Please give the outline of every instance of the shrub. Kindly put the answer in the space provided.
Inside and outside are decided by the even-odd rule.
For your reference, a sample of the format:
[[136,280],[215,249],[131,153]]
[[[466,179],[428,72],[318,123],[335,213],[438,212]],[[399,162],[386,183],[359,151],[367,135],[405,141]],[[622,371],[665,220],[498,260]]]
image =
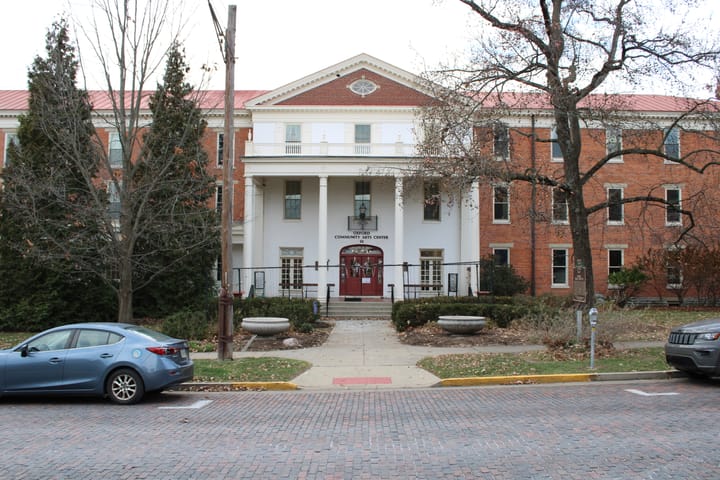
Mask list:
[[[570,308],[553,309],[539,308],[517,320],[515,324],[520,328],[535,333],[529,340],[532,342],[541,343],[550,348],[565,348],[578,345],[577,338],[577,328],[576,309]],[[608,322],[605,315],[601,313],[602,320],[596,332],[598,344],[612,345],[622,331],[622,322]],[[587,319],[587,314],[584,311],[582,321],[582,334],[580,340],[580,345],[589,345],[590,329]]]
[[494,258],[491,256],[480,261],[480,289],[489,292],[494,295],[509,296],[523,293],[529,288],[529,282],[517,273],[511,265],[496,265]]
[[629,269],[622,269],[616,272],[611,273],[608,278],[608,283],[615,286],[611,293],[611,297],[617,306],[622,307],[626,306],[631,297],[635,296],[644,284],[649,280],[649,276],[643,272],[639,266],[635,266]]
[[200,340],[208,337],[211,329],[209,320],[205,312],[199,311],[184,310],[171,315],[165,318],[162,323],[161,332],[172,337],[191,340]]
[[[489,318],[497,327],[506,328],[515,319],[520,318],[531,311],[531,306],[511,304],[512,299],[503,297],[499,298],[485,297],[476,298],[472,297],[433,297],[431,298],[397,302],[393,305],[392,320],[397,331],[403,331],[408,328],[420,326],[430,321],[435,321],[440,315],[456,315],[483,316]],[[497,303],[488,303],[495,299]]]
[[242,299],[235,302],[234,315],[234,319],[236,328],[240,327],[243,317],[279,317],[288,318],[292,327],[296,329],[307,328],[302,326],[306,324],[311,324],[317,319],[313,312],[313,300],[307,299],[302,299],[278,297],[255,297]]

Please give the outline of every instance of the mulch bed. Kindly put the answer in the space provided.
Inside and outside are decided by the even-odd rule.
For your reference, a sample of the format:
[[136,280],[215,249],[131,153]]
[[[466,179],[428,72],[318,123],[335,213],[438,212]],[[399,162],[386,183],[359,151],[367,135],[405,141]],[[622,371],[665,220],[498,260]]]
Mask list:
[[[271,336],[255,336],[254,340],[252,334],[242,329],[235,330],[233,345],[233,351],[238,352],[243,351],[257,352],[279,350],[290,350],[320,346],[326,341],[329,335],[332,330],[333,324],[328,322],[318,321],[313,324],[315,328],[308,333],[296,331],[292,329],[284,333]],[[297,340],[297,346],[288,346],[282,342],[290,338]],[[207,342],[216,346],[218,341],[216,336]]]
[[510,328],[503,329],[487,326],[476,334],[468,335],[460,335],[448,333],[434,322],[430,322],[420,327],[412,328],[398,335],[401,342],[408,345],[421,346],[448,347],[465,347],[495,345],[517,345],[528,344],[527,333]]

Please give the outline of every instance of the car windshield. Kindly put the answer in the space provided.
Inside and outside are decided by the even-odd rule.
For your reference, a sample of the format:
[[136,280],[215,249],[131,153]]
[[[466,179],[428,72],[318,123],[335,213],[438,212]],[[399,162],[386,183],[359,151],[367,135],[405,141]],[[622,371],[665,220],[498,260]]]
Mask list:
[[161,342],[173,341],[175,339],[164,334],[141,326],[132,325],[124,328],[129,331],[135,332],[156,341]]

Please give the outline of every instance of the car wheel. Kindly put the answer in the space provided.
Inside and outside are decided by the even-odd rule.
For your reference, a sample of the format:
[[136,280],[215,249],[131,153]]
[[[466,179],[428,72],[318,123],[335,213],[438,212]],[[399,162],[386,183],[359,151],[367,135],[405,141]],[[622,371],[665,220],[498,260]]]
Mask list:
[[113,403],[127,405],[134,404],[140,401],[144,395],[144,388],[142,380],[138,373],[129,369],[120,369],[112,373],[108,378],[106,384],[106,392]]

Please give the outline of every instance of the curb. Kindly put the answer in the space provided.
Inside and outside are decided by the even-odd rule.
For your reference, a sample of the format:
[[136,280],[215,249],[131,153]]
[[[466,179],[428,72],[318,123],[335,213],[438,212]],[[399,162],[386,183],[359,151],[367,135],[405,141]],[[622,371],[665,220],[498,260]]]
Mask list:
[[438,384],[438,386],[448,387],[453,386],[469,386],[492,385],[526,384],[547,383],[589,382],[595,374],[554,374],[550,375],[521,375],[509,376],[475,377],[453,378],[442,379]]
[[546,383],[561,383],[605,381],[644,380],[683,378],[687,376],[683,373],[676,370],[661,371],[629,372],[605,373],[562,374],[536,375],[498,376],[490,377],[470,377],[441,379],[436,386],[443,387],[497,385],[535,384]]
[[[675,370],[661,371],[626,372],[530,375],[448,378],[439,380],[433,387],[460,387],[498,385],[515,385],[551,383],[570,383],[604,381],[656,380],[682,378],[688,377],[685,373]],[[277,381],[275,382],[189,382],[174,386],[171,390],[180,391],[285,391],[302,390],[298,385],[292,382]]]
[[292,382],[277,381],[273,382],[188,382],[176,385],[171,389],[177,391],[246,391],[250,390],[255,391],[288,391],[300,389],[298,385]]

